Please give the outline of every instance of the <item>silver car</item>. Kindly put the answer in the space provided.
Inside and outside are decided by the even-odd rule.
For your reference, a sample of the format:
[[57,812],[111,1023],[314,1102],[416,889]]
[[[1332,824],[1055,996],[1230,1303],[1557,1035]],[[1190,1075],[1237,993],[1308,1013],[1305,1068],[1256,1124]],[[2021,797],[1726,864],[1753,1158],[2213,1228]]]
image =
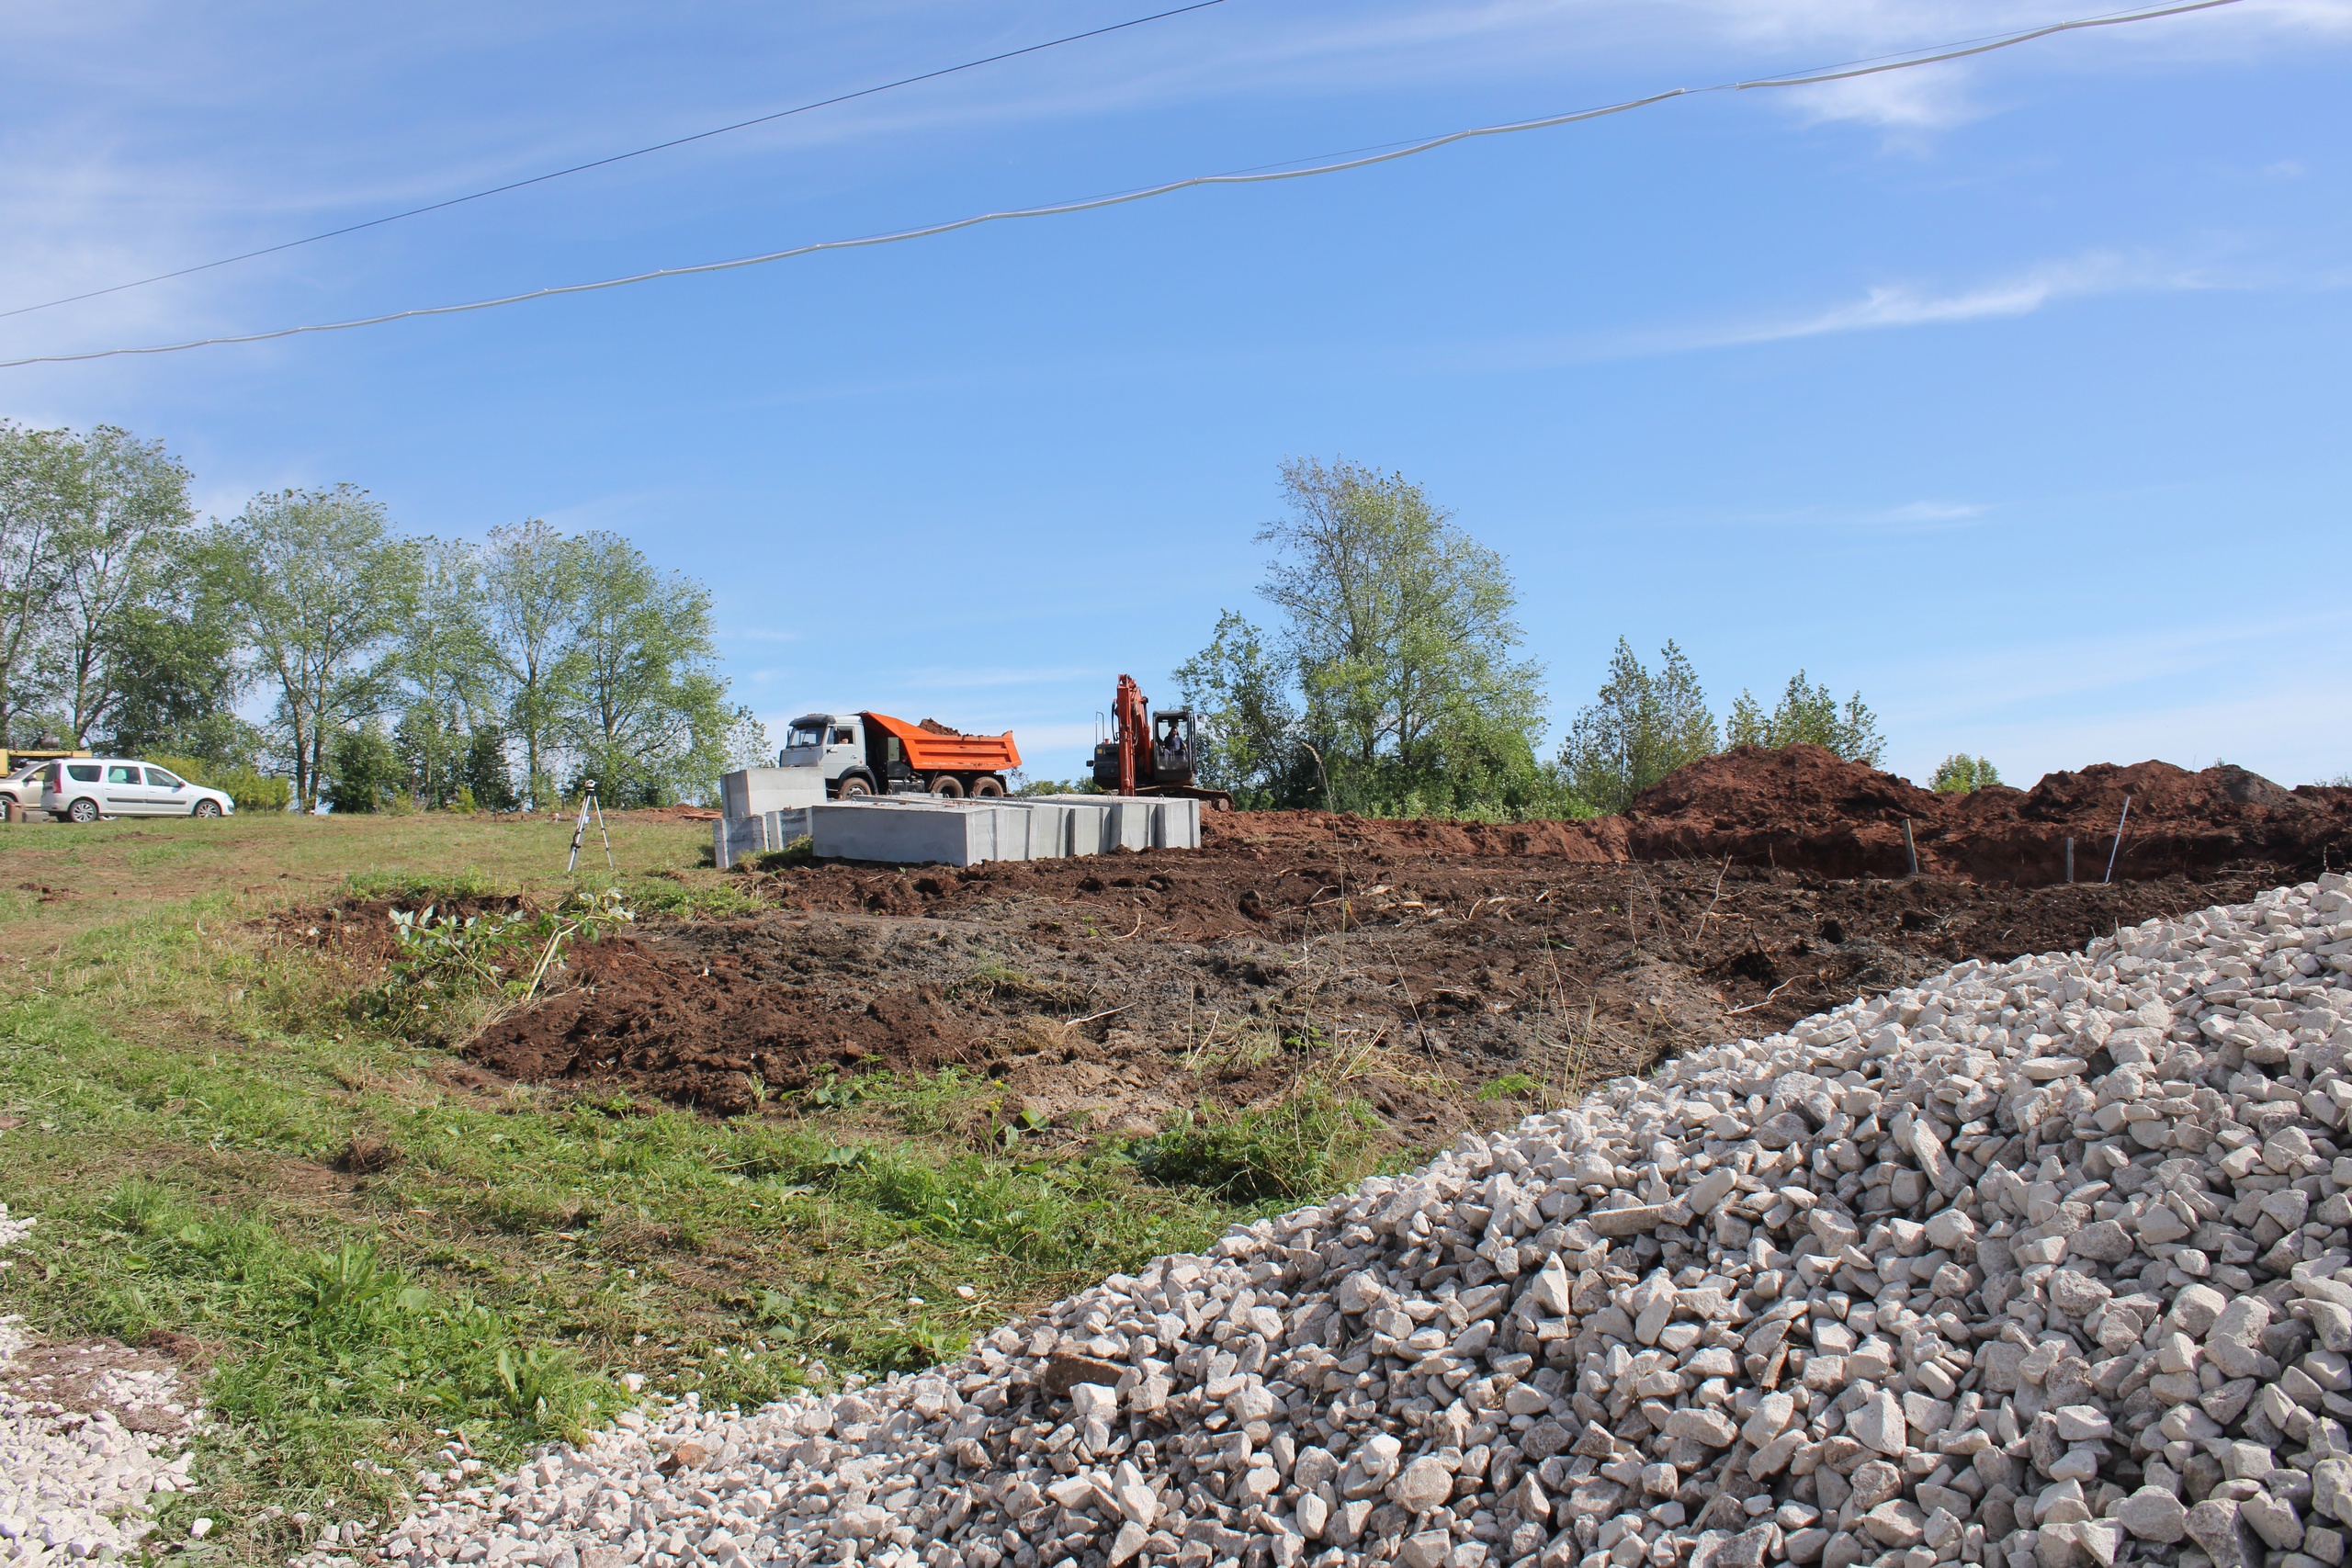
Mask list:
[[224,792],[189,783],[161,767],[129,760],[95,758],[51,761],[44,773],[40,807],[55,818],[86,824],[108,816],[188,816],[215,818],[233,814],[233,802]]

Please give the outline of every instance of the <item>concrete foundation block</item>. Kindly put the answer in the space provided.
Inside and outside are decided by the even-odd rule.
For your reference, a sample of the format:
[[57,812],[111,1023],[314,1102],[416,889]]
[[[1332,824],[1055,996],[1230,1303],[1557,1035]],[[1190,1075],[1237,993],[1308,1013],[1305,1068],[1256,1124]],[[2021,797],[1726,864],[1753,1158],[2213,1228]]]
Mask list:
[[1055,803],[1090,806],[1103,813],[1099,851],[1104,853],[1122,847],[1139,852],[1150,849],[1198,849],[1200,841],[1199,801],[1182,797],[1095,795],[1074,795],[1039,797]]
[[766,848],[767,821],[757,815],[744,818],[727,817],[713,823],[715,865],[721,871],[729,869],[738,861],[763,852]]
[[825,801],[826,790],[820,769],[813,765],[795,768],[765,767],[737,770],[722,777],[722,807],[726,818],[756,818],[784,809],[803,808]]
[[904,863],[941,863],[964,866],[996,858],[995,814],[944,803],[922,805],[900,802],[881,805],[831,803],[811,807],[811,830],[816,856]]

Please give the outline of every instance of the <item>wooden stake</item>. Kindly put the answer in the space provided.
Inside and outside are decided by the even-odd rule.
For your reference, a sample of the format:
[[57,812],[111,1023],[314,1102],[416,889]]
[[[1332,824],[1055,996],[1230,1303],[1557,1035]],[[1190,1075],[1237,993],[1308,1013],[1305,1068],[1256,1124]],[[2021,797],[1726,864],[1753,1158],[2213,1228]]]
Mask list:
[[2075,840],[2070,835],[2064,841],[2064,880],[2067,885],[2073,885],[2075,881]]
[[1915,877],[1920,873],[1914,840],[1912,819],[1905,818],[1903,824],[1903,836],[1908,867],[1908,875]]

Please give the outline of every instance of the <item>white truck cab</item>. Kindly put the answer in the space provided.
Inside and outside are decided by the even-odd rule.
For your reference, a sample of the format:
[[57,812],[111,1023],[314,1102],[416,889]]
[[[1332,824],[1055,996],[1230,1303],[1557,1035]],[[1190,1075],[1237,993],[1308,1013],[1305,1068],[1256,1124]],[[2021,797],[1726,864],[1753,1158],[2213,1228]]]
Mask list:
[[865,771],[868,748],[861,715],[815,714],[795,719],[787,728],[785,744],[778,755],[779,769],[813,768],[827,795],[838,793],[839,782],[845,774]]

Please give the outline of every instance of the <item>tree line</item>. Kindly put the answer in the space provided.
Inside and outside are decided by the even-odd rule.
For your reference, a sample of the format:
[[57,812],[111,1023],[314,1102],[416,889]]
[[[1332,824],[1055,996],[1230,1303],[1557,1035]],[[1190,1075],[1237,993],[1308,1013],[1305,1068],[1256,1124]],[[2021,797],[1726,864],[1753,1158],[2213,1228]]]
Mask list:
[[1553,757],[1539,754],[1547,715],[1542,666],[1523,656],[1516,589],[1502,557],[1474,539],[1415,482],[1354,464],[1302,458],[1280,470],[1286,513],[1256,536],[1272,555],[1259,594],[1274,612],[1267,627],[1233,610],[1221,613],[1209,645],[1174,671],[1178,684],[1203,724],[1202,778],[1250,807],[1321,806],[1377,815],[1578,817],[1619,810],[1680,765],[1733,747],[1817,744],[1847,759],[1875,766],[1884,748],[1874,716],[1857,692],[1842,704],[1800,670],[1770,710],[1744,690],[1719,724],[1687,657],[1669,640],[1653,670],[1621,637],[1605,683],[1575,717]]
[[379,502],[350,484],[256,494],[235,518],[199,524],[189,498],[190,472],[163,444],[107,425],[85,434],[0,423],[0,742],[15,748],[57,745],[180,760],[248,805],[271,803],[265,775],[284,775],[276,803],[348,809],[550,807],[595,779],[607,804],[637,806],[715,796],[719,773],[766,752],[765,736],[718,672],[710,594],[699,581],[661,571],[628,541],[605,532],[566,535],[537,519],[498,529],[482,544],[403,533]]

